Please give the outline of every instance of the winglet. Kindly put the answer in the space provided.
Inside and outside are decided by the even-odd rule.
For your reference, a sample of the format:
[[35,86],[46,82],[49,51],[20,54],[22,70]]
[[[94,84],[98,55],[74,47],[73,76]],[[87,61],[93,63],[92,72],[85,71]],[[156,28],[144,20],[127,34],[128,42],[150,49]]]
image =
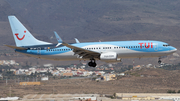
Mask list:
[[76,38],[74,38],[76,42],[76,43],[80,43],[78,39]]
[[58,43],[62,43],[62,39],[60,37],[57,33],[58,32],[54,31],[56,39],[57,39]]
[[63,42],[61,38],[57,33],[58,32],[54,31],[55,36],[58,42],[59,43],[55,46],[57,47],[63,43],[61,42]]

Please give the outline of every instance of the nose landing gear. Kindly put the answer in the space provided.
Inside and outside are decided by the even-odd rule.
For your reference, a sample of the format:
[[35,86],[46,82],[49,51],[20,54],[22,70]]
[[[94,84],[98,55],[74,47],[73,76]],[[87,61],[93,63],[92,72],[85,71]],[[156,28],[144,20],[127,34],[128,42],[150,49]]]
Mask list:
[[159,58],[158,63],[161,64],[161,58]]
[[96,67],[97,63],[96,65],[95,59],[90,59],[91,61],[87,64],[91,67]]

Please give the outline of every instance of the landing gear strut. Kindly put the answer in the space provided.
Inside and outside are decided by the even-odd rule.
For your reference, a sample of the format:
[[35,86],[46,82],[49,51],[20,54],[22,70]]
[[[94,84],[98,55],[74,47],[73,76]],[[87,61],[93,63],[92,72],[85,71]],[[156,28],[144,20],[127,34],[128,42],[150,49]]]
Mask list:
[[161,64],[161,58],[159,58],[158,63]]
[[97,63],[96,65],[95,59],[90,59],[91,61],[87,64],[91,67],[96,67]]

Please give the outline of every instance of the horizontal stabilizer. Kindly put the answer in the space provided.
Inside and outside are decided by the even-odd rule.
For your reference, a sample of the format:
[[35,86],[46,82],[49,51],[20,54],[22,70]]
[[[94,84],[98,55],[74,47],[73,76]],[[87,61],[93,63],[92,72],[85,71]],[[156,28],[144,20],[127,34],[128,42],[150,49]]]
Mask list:
[[14,49],[23,50],[28,50],[26,48],[13,46],[7,45],[3,45]]

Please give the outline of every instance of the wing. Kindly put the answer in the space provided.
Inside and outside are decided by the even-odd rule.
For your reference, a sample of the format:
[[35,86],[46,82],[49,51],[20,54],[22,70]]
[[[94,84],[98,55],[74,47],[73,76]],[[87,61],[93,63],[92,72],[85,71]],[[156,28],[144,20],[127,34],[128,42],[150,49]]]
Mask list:
[[85,49],[71,45],[64,42],[62,42],[62,46],[63,45],[72,49],[73,49],[73,51],[74,53],[79,55],[80,58],[88,58],[89,59],[94,58],[98,58],[99,60],[100,56],[100,53],[98,52],[93,51]]

